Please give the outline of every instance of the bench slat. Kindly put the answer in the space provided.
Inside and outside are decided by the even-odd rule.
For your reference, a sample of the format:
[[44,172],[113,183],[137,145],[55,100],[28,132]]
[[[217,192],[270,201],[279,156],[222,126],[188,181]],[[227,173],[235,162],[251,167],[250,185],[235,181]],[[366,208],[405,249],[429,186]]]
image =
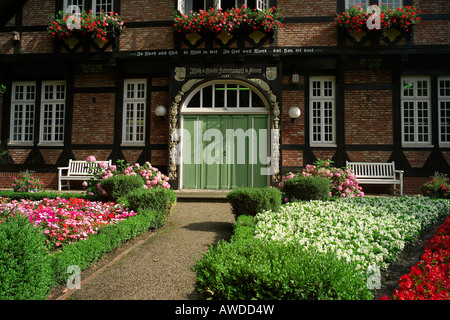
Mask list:
[[[93,176],[89,171],[89,163],[86,161],[74,160],[70,159],[68,167],[62,167],[58,168],[58,190],[61,190],[62,186],[62,181],[65,180],[67,181],[72,180],[85,180],[89,179]],[[107,161],[96,161],[95,164],[98,165],[102,162],[107,162],[108,166],[112,166],[112,159]],[[67,171],[67,175],[63,175],[63,171]]]
[[357,180],[362,184],[366,183],[371,184],[387,184],[400,185],[400,194],[403,195],[403,171],[399,170],[395,170],[395,164],[393,161],[388,163],[375,163],[353,162],[347,161],[346,164],[352,171],[356,176]]

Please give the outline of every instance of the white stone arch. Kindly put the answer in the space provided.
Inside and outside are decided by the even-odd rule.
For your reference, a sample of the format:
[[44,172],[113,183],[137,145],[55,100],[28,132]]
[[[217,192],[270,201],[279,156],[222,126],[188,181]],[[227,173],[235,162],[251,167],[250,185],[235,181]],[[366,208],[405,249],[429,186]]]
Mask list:
[[[221,83],[240,84],[248,87],[256,93],[261,99],[265,106],[264,110],[250,110],[253,108],[245,108],[249,110],[232,111],[235,112],[240,112],[248,114],[259,113],[264,113],[268,114],[271,122],[270,130],[271,134],[271,157],[272,181],[281,181],[280,170],[280,109],[277,97],[273,92],[268,84],[262,79],[255,78],[253,79],[213,79],[209,80],[201,79],[192,79],[185,82],[181,89],[174,98],[170,108],[169,116],[170,118],[169,122],[170,126],[169,131],[170,136],[169,151],[169,178],[173,180],[178,178],[178,148],[181,138],[178,134],[180,127],[180,122],[182,115],[191,112],[186,110],[189,103],[192,98],[199,90],[215,83]],[[215,113],[226,113],[217,107],[216,110],[209,110],[204,112]],[[195,109],[194,113],[200,111]],[[229,114],[231,112],[225,111]]]

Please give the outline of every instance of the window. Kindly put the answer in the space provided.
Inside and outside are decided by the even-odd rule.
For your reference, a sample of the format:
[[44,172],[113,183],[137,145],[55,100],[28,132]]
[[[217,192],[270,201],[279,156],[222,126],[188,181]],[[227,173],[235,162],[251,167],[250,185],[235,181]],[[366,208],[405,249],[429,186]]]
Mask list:
[[[349,9],[356,5],[360,5],[362,4],[364,8],[367,8],[369,5],[377,3],[376,1],[362,0],[345,0],[345,9]],[[401,0],[379,0],[378,5],[381,7],[385,7],[393,8],[395,9],[403,6],[403,1]]]
[[[64,0],[63,6],[64,10],[66,10],[71,6],[78,6],[80,10],[79,9],[80,13],[83,10],[87,11],[92,10],[93,14],[99,13],[103,11],[105,12],[109,12],[114,11],[114,0]],[[74,14],[74,10],[70,10],[73,12]]]
[[353,7],[353,6],[360,5],[362,4],[364,8],[367,8],[369,5],[369,0],[346,0],[345,3],[345,9],[349,9]]
[[43,82],[42,86],[41,111],[41,134],[40,143],[63,143],[64,133],[64,121],[66,88],[65,81],[59,82]]
[[404,145],[422,145],[427,146],[431,145],[431,125],[430,102],[430,80],[427,78],[418,78],[406,77],[402,79],[402,97],[401,101],[402,107],[402,140]]
[[103,12],[108,12],[114,11],[113,0],[93,0],[92,3],[92,10],[94,14],[97,14]]
[[241,4],[245,4],[249,8],[256,8],[259,10],[268,9],[269,5],[269,0],[246,0],[242,1],[234,0],[178,0],[178,4],[177,9],[182,13],[188,13],[191,11],[206,10],[211,7],[213,7],[216,9],[222,8],[224,10],[241,6]]
[[440,144],[450,144],[450,77],[441,77],[438,81],[438,86],[439,94],[438,92],[439,120],[440,125],[439,128],[439,140]]
[[145,79],[134,79],[124,81],[124,113],[123,120],[124,118],[123,127],[123,144],[145,144],[145,131],[144,133],[145,123],[146,99],[146,89],[147,83]]
[[192,108],[198,108],[203,109],[206,111],[211,108],[220,108],[225,110],[229,109],[243,111],[248,111],[249,108],[265,108],[264,102],[258,94],[250,88],[244,85],[240,84],[225,82],[222,83],[218,82],[217,83],[200,88],[187,103],[188,110],[192,110]]
[[336,141],[335,138],[335,81],[334,77],[310,77],[310,137],[311,145],[330,146],[335,146]]
[[[40,143],[45,144],[63,143],[64,133],[64,121],[66,93],[66,85],[64,81],[44,81],[42,85],[40,104],[41,115],[40,126]],[[11,117],[11,122],[10,143],[15,144],[33,144],[34,139],[37,86],[36,82],[15,82],[12,86]]]
[[[64,0],[64,8],[66,8],[68,9],[70,6],[72,9],[70,13],[75,13],[74,7],[71,6],[75,6],[79,8],[78,12],[81,12],[85,8],[84,4],[84,0]],[[66,11],[67,13],[67,10]]]
[[399,8],[403,6],[403,0],[382,0],[384,1],[380,1],[380,5],[385,6],[389,6],[387,7],[392,8],[394,9]]
[[11,130],[10,139],[11,143],[19,143],[32,144],[34,136],[34,117],[36,93],[36,84],[33,82],[17,82],[12,84],[11,122]]

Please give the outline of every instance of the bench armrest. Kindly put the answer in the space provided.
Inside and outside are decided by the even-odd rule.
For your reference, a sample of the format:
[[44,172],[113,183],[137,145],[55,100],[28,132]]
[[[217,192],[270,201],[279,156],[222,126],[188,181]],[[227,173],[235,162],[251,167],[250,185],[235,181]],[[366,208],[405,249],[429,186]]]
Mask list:
[[56,168],[58,169],[58,174],[61,175],[62,171],[65,170],[69,170],[69,167],[60,167]]

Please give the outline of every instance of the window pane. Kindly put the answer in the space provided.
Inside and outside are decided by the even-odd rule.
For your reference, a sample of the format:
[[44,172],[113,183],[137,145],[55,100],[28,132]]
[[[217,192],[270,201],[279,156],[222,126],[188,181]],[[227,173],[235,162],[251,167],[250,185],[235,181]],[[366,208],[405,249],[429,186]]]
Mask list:
[[439,83],[439,95],[442,97],[450,97],[450,80],[440,80]]
[[93,8],[94,13],[98,14],[102,12],[104,12],[108,13],[114,10],[113,7],[113,0],[93,0]]
[[[66,11],[68,7],[73,6],[78,6],[80,13],[84,8],[84,0],[67,0],[65,1],[66,9],[65,9]],[[72,12],[69,12],[65,11],[68,13],[75,13],[75,10],[70,11]]]
[[349,9],[356,5],[360,5],[362,2],[363,6],[363,7],[367,7],[369,2],[366,0],[346,0],[346,9]]
[[384,0],[382,1],[383,5],[388,6],[390,8],[399,8],[403,6],[403,1],[401,0]]
[[403,80],[403,96],[414,96],[414,85],[413,81],[409,81],[405,80],[404,82]]
[[65,96],[65,84],[59,83],[43,83],[42,110],[41,116],[42,114],[41,142],[63,142],[64,122]]
[[321,81],[313,81],[312,84],[312,88],[313,88],[312,92],[312,96],[315,97],[320,97],[321,95]]
[[145,140],[145,123],[146,99],[147,94],[146,89],[146,80],[126,80],[124,86],[125,93],[124,94],[124,111],[123,118],[124,116],[123,133],[123,142],[132,143],[143,143]]
[[239,89],[239,107],[242,108],[247,108],[251,106],[250,101],[250,94],[251,92],[249,88],[240,86]]
[[201,107],[201,96],[202,90],[200,90],[192,97],[189,103],[188,107],[197,108]]
[[450,101],[440,102],[440,128],[441,142],[450,142]]
[[221,7],[223,10],[227,10],[233,8],[237,7],[236,6],[236,0],[221,0]]
[[212,108],[213,104],[213,86],[209,86],[202,89],[202,107],[205,108]]
[[11,104],[12,111],[11,114],[11,138],[12,142],[32,142],[34,135],[34,120],[35,98],[36,89],[35,84],[13,83],[13,92]]
[[217,84],[213,86],[215,87],[214,95],[214,107],[217,108],[223,108],[225,103],[225,98],[224,100],[225,94],[225,85],[223,84]]
[[264,108],[265,106],[263,101],[260,97],[256,92],[252,91],[252,102],[251,107],[254,108]]
[[238,101],[237,102],[238,96],[238,85],[234,84],[229,84],[226,86],[227,102],[227,107],[232,108],[233,108],[237,107]]

